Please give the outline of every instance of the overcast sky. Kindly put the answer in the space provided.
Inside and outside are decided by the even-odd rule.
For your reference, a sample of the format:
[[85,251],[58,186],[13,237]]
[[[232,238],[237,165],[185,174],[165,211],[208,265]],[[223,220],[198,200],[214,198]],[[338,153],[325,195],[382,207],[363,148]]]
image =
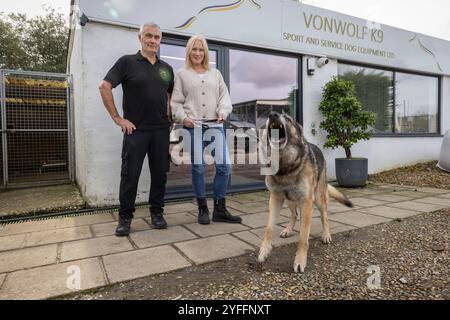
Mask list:
[[[450,0],[411,0],[407,1],[403,0],[302,0],[305,3],[369,20],[378,22],[400,28],[450,40]],[[62,12],[69,15],[70,0],[0,0],[0,11],[25,13],[29,15],[34,15],[43,13],[41,6],[45,4],[49,5]],[[103,1],[101,0],[92,0],[95,1]]]

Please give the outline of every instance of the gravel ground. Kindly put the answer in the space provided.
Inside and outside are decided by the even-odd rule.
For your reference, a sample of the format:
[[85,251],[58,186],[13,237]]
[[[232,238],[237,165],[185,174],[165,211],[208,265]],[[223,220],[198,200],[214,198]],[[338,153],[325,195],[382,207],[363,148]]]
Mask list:
[[401,168],[369,176],[369,181],[394,184],[401,185],[405,185],[421,187],[428,187],[444,189],[450,189],[450,173],[440,169],[437,166],[437,160],[432,162],[424,163]]
[[[276,248],[267,262],[262,266],[256,262],[256,253],[201,266],[195,266],[184,270],[136,280],[111,286],[97,291],[68,297],[65,299],[190,299],[221,299],[270,300],[335,299],[428,299],[435,300],[450,299],[449,247],[450,237],[448,228],[450,220],[450,209],[410,218],[335,235],[333,245],[324,246],[318,238],[310,242],[309,259],[306,272],[302,275],[293,273],[292,267],[296,246],[292,245]],[[369,276],[368,269],[372,266],[380,267],[380,289],[369,289],[367,285]]]
[[[308,264],[305,274],[301,275],[293,273],[293,262],[296,250],[295,244],[274,249],[268,261],[262,265],[256,262],[256,252],[235,258],[190,268],[174,272],[135,280],[75,295],[63,297],[63,299],[85,300],[108,299],[150,299],[154,300],[183,299],[201,300],[205,299],[286,300],[321,299],[407,299],[450,300],[450,247],[450,208],[436,212],[347,232],[333,236],[334,243],[325,247],[318,238],[310,241]],[[436,168],[436,162],[407,167],[371,176],[370,181],[378,182],[450,189],[450,174]],[[377,268],[380,272],[380,289],[368,289],[368,279]]]

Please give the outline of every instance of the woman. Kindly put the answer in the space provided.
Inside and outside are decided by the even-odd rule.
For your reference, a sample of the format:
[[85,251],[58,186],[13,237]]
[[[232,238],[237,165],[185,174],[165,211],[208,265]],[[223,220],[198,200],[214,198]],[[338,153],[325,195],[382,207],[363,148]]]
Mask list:
[[216,69],[211,69],[209,65],[209,49],[204,36],[198,35],[193,37],[187,42],[185,68],[181,69],[177,74],[171,101],[173,115],[175,122],[180,123],[190,132],[191,142],[192,182],[197,201],[199,213],[197,221],[201,224],[210,224],[209,212],[206,200],[204,171],[205,173],[205,161],[203,154],[206,146],[204,136],[214,135],[215,146],[219,146],[220,150],[212,153],[214,157],[216,170],[214,181],[214,208],[212,220],[216,222],[241,223],[241,218],[231,215],[226,208],[225,200],[231,171],[230,159],[224,131],[223,122],[232,111],[231,99],[221,73]]

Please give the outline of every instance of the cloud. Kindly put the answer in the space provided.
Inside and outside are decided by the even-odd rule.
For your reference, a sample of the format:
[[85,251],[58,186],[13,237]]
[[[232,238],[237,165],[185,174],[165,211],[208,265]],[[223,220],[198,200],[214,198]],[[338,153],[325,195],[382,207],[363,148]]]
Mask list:
[[242,51],[232,51],[231,56],[231,77],[233,82],[242,83],[252,83],[257,89],[264,89],[278,87],[291,87],[297,84],[297,59],[264,54],[244,52]]

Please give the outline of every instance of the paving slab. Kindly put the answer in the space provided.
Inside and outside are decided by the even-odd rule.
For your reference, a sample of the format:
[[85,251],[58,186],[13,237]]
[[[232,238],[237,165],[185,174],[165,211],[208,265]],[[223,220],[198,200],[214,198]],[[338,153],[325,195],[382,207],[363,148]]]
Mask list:
[[29,247],[50,244],[60,243],[64,242],[85,239],[93,237],[89,227],[90,226],[83,226],[81,227],[69,228],[50,230],[49,231],[35,232],[29,234],[23,247]]
[[15,249],[19,249],[23,247],[28,236],[28,234],[18,234],[20,235],[15,235],[0,237],[0,252],[3,251],[11,250]]
[[[354,203],[353,202],[354,206],[355,207],[351,208],[336,201],[332,200],[333,201],[329,201],[328,208],[328,212],[331,214],[336,213],[349,211],[354,210],[361,208],[361,206],[358,206]],[[353,199],[350,200],[353,201]]]
[[389,190],[384,189],[376,187],[365,187],[367,188],[352,189],[352,191],[348,191],[342,190],[342,193],[345,194],[346,192],[350,192],[364,195],[372,195],[381,194],[389,192]]
[[412,189],[408,191],[401,191],[392,193],[393,195],[397,195],[404,196],[416,199],[418,198],[422,198],[432,196],[432,194],[422,192],[414,191],[414,189]]
[[400,190],[409,190],[417,188],[415,186],[399,185],[384,183],[378,183],[374,182],[376,183],[372,183],[372,185],[378,188],[383,189],[387,189],[391,191],[395,190],[399,191]]
[[159,247],[139,250],[129,252],[116,254],[103,257],[104,264],[107,275],[111,283],[114,283],[143,277],[155,274],[168,272],[179,269],[185,268],[191,266],[191,263],[187,260],[171,246],[167,245]]
[[254,246],[256,250],[260,250],[259,249],[262,243],[262,239],[259,237],[254,233],[250,231],[240,231],[242,232],[233,233],[233,237],[234,236],[245,242]]
[[[260,213],[245,215],[242,222],[243,224],[252,228],[258,228],[266,226],[268,221],[268,213],[266,212],[262,212]],[[286,217],[280,214],[278,217],[277,221],[275,221],[275,224],[279,224],[287,222],[289,219]],[[289,212],[290,213],[290,209],[287,209]]]
[[390,207],[403,208],[401,209],[411,210],[419,212],[429,212],[436,211],[441,209],[446,208],[446,206],[434,204],[428,204],[416,201],[409,201],[403,202],[386,204]]
[[384,206],[377,206],[379,207],[366,208],[360,209],[357,211],[365,213],[379,216],[391,219],[401,219],[413,216],[420,214],[420,213],[416,211],[403,209],[399,208]]
[[[386,204],[386,202],[384,201],[376,200],[366,197],[355,197],[357,198],[352,198],[351,200],[354,205],[360,207],[370,207],[382,205]],[[348,209],[352,209],[347,207]]]
[[241,204],[252,203],[256,202],[260,202],[264,201],[267,202],[269,198],[269,195],[253,194],[240,194],[242,195],[237,195],[229,197],[230,199],[231,200],[237,202]]
[[[321,218],[313,218],[312,220],[310,232],[310,236],[313,237],[320,237],[322,234],[322,227]],[[333,221],[329,220],[330,233],[335,228],[347,226],[340,223]],[[294,227],[295,231],[299,232],[300,228],[300,223],[298,220]],[[288,223],[284,223],[286,224],[282,224],[282,227],[287,227]]]
[[[443,194],[437,195],[437,197],[442,198],[450,199],[450,193],[445,193],[447,194]],[[447,189],[446,191],[448,191]]]
[[[286,228],[277,225],[274,227],[274,231],[273,246],[275,247],[282,246],[294,243],[297,243],[299,238],[298,239],[299,234],[294,229],[294,233],[291,237],[287,238],[282,238],[278,235]],[[259,244],[257,245],[259,248],[264,238],[265,230],[267,228],[259,228],[257,229],[253,229],[252,228],[251,233],[257,236],[259,240]]]
[[145,248],[163,245],[166,244],[184,241],[194,239],[198,237],[184,228],[180,226],[174,226],[167,229],[162,230],[152,229],[154,230],[143,231],[130,234],[130,237],[135,244],[140,248]]
[[6,278],[6,274],[0,274],[0,291]]
[[58,220],[57,228],[65,228],[97,224],[111,222],[115,221],[114,217],[109,213],[103,213],[99,214],[95,214],[87,215],[72,217],[67,217],[59,219]]
[[433,188],[425,187],[416,188],[416,190],[420,192],[430,193],[438,195],[440,194],[444,194],[448,193],[448,190],[442,189]]
[[358,228],[353,226],[347,225],[340,224],[342,225],[335,227],[330,230],[330,232],[333,236],[333,234],[338,234],[344,232],[350,231]]
[[[190,213],[174,213],[176,214],[172,214],[165,216],[165,219],[169,227],[187,224],[193,223],[197,222],[197,217]],[[151,219],[147,217],[146,222],[147,220],[150,225],[151,223]]]
[[329,221],[333,221],[348,225],[354,226],[360,228],[368,226],[388,222],[392,220],[385,218],[367,214],[357,211],[351,211],[349,212],[339,213],[329,216]]
[[[117,221],[114,222],[91,225],[91,227],[95,237],[99,237],[115,235],[115,231],[118,225]],[[144,219],[134,219],[132,220],[131,229],[131,233],[147,230],[151,229],[151,228],[148,223],[145,222]]]
[[189,241],[175,244],[176,247],[180,250],[191,260],[198,264],[202,264],[215,261],[238,256],[245,254],[250,251],[254,251],[254,248],[245,242],[239,240],[232,236],[227,234],[208,238]]
[[[246,226],[241,224],[235,224],[216,222],[212,222],[208,225],[202,225],[195,223],[186,225],[184,226],[195,234],[203,238],[205,238],[217,235],[231,233],[250,229]],[[244,222],[245,217],[244,215],[243,220]]]
[[121,237],[112,236],[108,237],[103,237],[65,243],[62,245],[61,260],[63,262],[72,260],[76,260],[99,256],[115,253],[126,251],[133,250],[133,247],[129,241],[126,237]]
[[197,206],[191,203],[185,202],[187,203],[174,204],[170,204],[165,206],[164,209],[164,213],[167,214],[179,213],[183,212],[187,212],[192,210],[197,209]]
[[[284,208],[280,211],[280,215],[289,219],[291,215],[291,213],[290,209],[286,208]],[[313,217],[320,217],[321,215],[317,208],[314,208],[313,213]],[[330,214],[333,213],[329,211],[328,213]],[[267,213],[266,214],[267,216]]]
[[2,252],[0,255],[0,273],[2,273],[14,271],[46,265],[56,263],[57,255],[57,244],[53,245],[22,249],[10,251]]
[[[85,290],[103,286],[107,284],[104,277],[98,257],[93,259],[83,260],[37,268],[10,273],[0,291],[0,299],[24,300],[37,299],[43,299],[71,293],[80,290]],[[77,282],[72,280],[78,270],[80,275],[79,290],[77,287]]]
[[35,232],[55,229],[59,223],[59,219],[48,219],[46,220],[36,221],[32,221],[3,225],[3,227],[0,231],[0,237],[13,235],[16,234]]
[[402,196],[394,194],[377,194],[379,195],[374,195],[366,197],[375,200],[377,200],[387,202],[397,202],[408,201],[414,199],[414,198]]
[[450,208],[450,199],[441,198],[437,197],[428,197],[430,198],[425,198],[417,199],[416,202],[431,204],[440,205]]
[[257,203],[251,203],[235,205],[226,205],[229,207],[248,214],[249,213],[267,212],[269,211],[269,207],[268,202],[259,202]]

